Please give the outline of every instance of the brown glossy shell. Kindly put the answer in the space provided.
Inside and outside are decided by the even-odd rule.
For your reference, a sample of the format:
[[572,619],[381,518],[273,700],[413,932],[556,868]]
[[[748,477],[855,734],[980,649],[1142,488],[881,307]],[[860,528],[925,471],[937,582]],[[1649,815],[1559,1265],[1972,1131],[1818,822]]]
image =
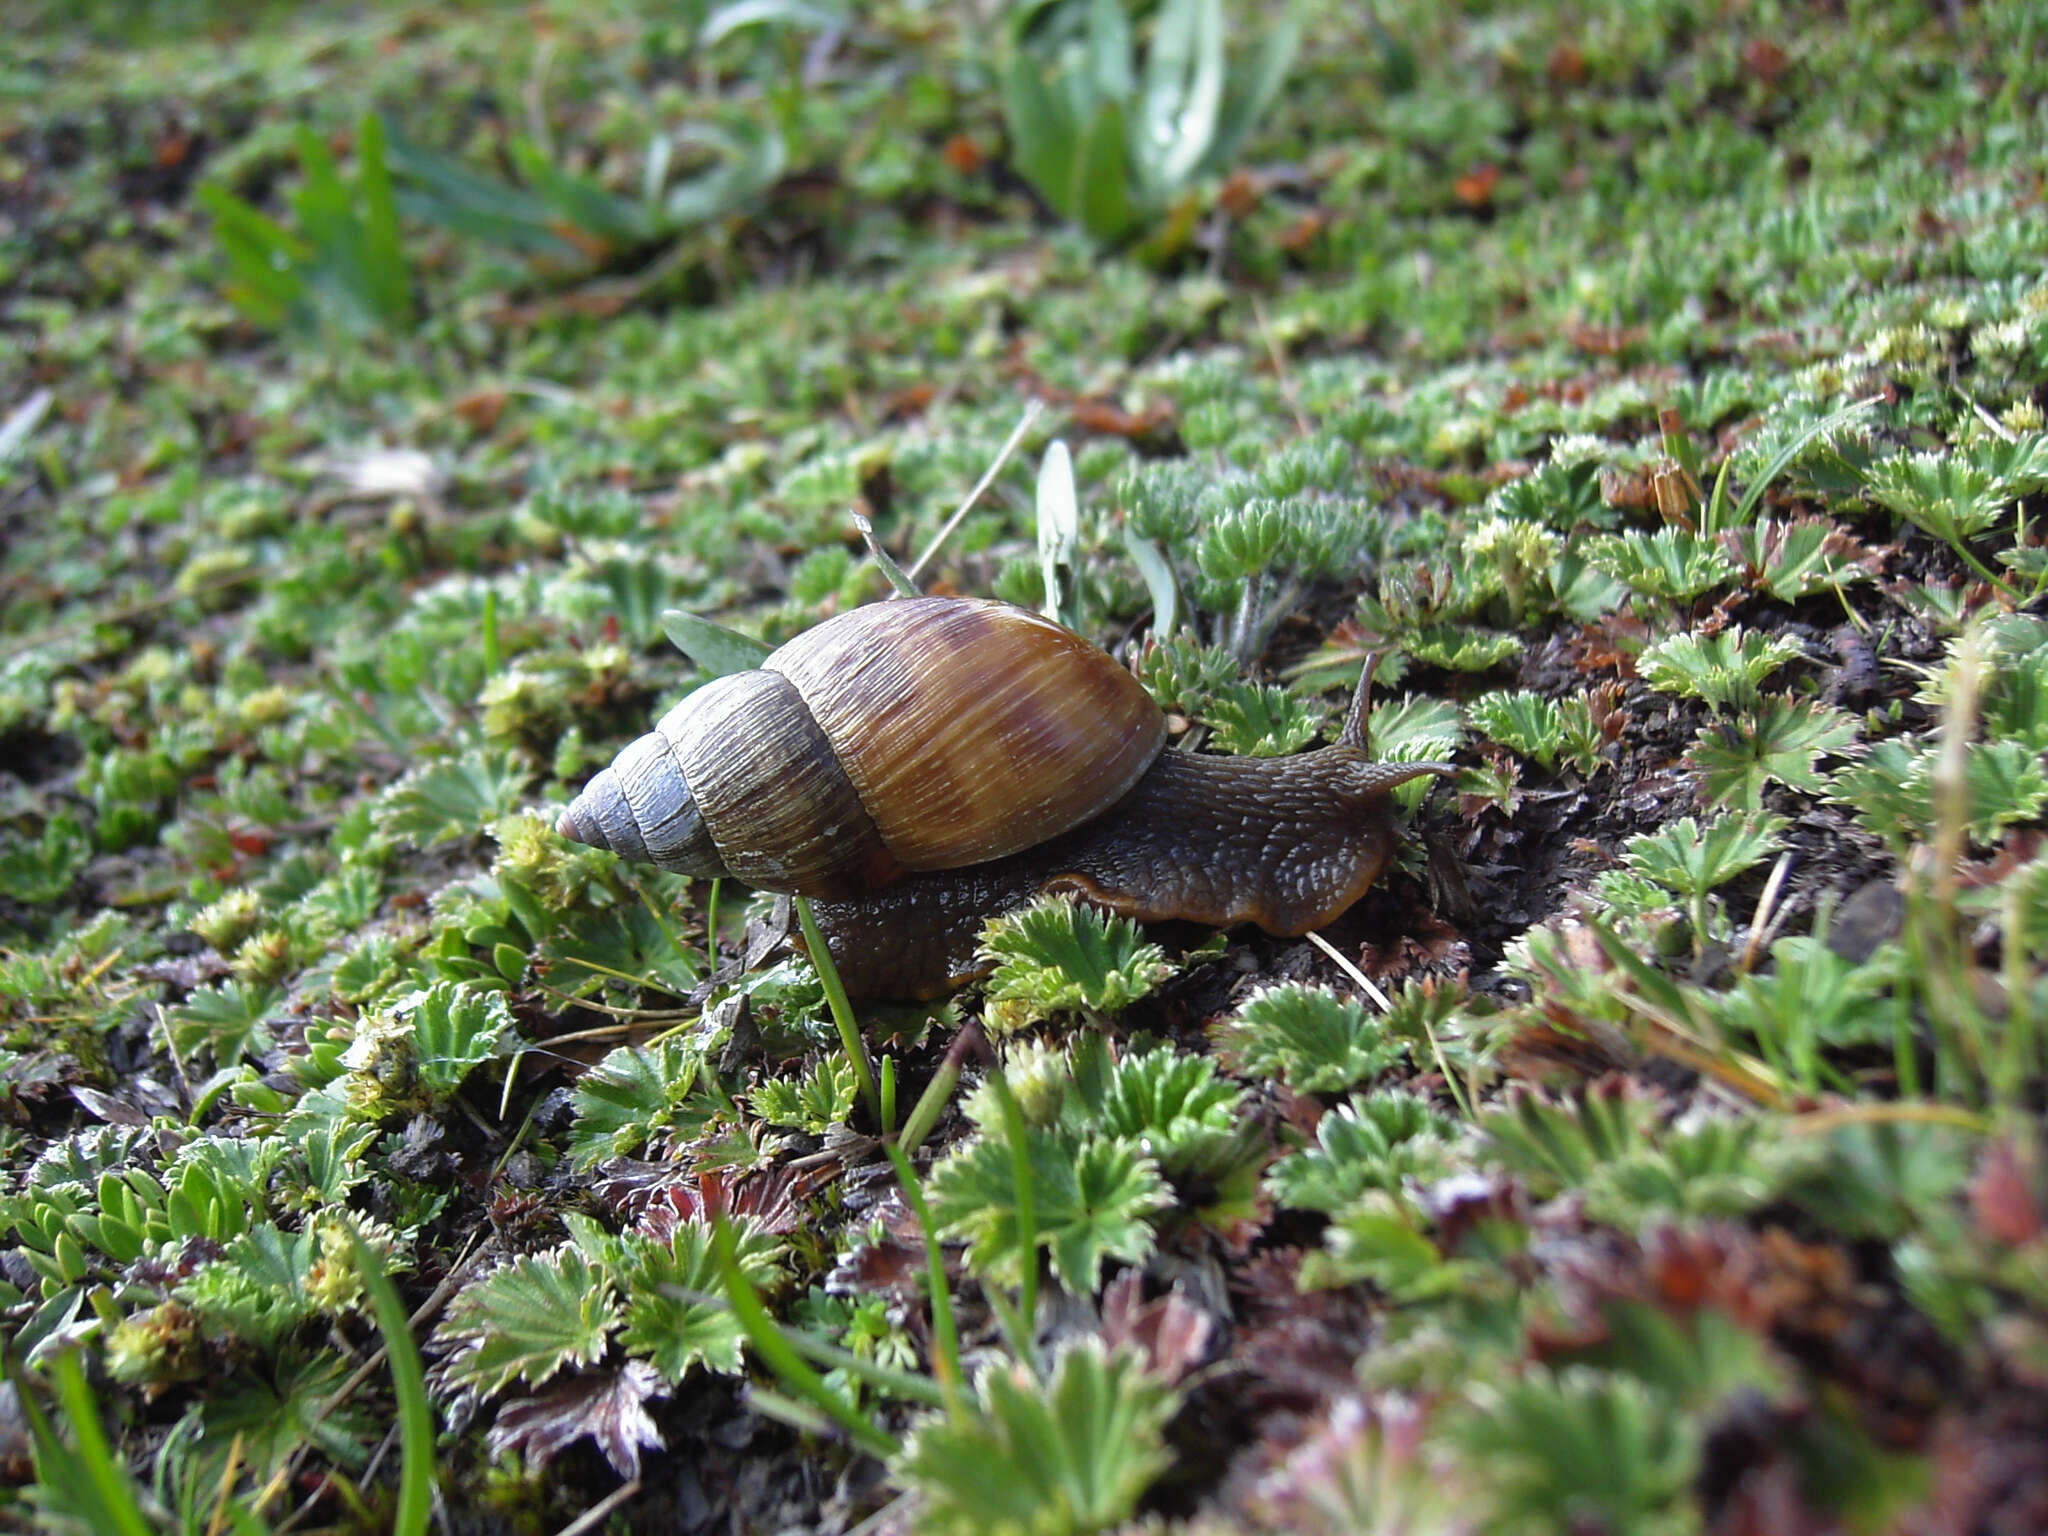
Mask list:
[[920,597],[864,607],[827,621],[769,655],[761,669],[719,679],[689,696],[588,785],[558,824],[564,835],[685,873],[733,875],[764,888],[812,896],[849,897],[885,886],[905,871],[951,869],[1008,855],[1081,825],[1119,802],[1165,744],[1165,719],[1139,683],[1101,649],[1030,611],[988,601]]
[[923,598],[872,605],[821,625],[780,648],[764,665],[792,681],[828,740],[890,853],[908,869],[943,869],[977,863],[1033,845],[1106,811],[1134,785],[1165,743],[1164,716],[1134,677],[1099,648],[1035,613],[993,601]]

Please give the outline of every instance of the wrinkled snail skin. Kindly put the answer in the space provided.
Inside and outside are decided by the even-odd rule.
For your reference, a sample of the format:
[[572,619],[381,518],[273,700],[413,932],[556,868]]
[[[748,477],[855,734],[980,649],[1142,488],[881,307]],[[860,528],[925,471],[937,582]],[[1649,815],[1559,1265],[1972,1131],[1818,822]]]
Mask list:
[[1290,758],[1250,759],[1165,751],[1165,716],[1130,672],[1089,642],[1027,610],[979,600],[924,598],[878,603],[831,619],[770,654],[760,669],[722,677],[690,694],[590,782],[557,822],[563,836],[684,874],[734,877],[764,889],[812,897],[827,946],[853,996],[932,997],[977,974],[975,950],[984,921],[1046,892],[1065,893],[1138,920],[1183,919],[1219,927],[1251,922],[1278,936],[1297,936],[1345,911],[1383,871],[1397,839],[1389,791],[1416,776],[1452,771],[1439,763],[1374,763],[1366,752],[1362,689],[1336,745]]
[[1049,892],[1068,894],[1138,921],[1186,920],[1221,928],[1249,922],[1278,937],[1296,937],[1335,918],[1355,903],[1384,871],[1399,838],[1389,791],[1412,778],[1449,771],[1442,764],[1373,762],[1358,746],[1342,743],[1288,759],[1254,759],[1165,752],[1125,800],[1094,822],[1012,857],[942,874],[915,875],[863,898],[814,904],[819,927],[851,996],[921,998],[938,996],[988,971],[975,955],[985,920]]

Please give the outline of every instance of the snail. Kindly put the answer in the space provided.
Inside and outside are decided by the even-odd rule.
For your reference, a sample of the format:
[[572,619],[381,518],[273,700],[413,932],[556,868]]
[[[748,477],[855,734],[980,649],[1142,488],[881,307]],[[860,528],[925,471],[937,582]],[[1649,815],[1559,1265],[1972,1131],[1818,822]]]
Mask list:
[[813,898],[819,929],[851,995],[930,998],[976,976],[975,946],[986,918],[1060,891],[1140,921],[1187,919],[1219,928],[1251,921],[1274,936],[1298,936],[1347,910],[1383,871],[1397,839],[1389,792],[1411,778],[1451,772],[1445,764],[1370,760],[1362,685],[1335,745],[1286,758],[1231,757],[1165,750],[1166,718],[1136,678],[1097,646],[1031,611],[988,600],[924,597],[889,601],[848,611],[787,642],[756,669],[720,677],[689,695],[592,779],[557,822],[562,836],[665,868]]

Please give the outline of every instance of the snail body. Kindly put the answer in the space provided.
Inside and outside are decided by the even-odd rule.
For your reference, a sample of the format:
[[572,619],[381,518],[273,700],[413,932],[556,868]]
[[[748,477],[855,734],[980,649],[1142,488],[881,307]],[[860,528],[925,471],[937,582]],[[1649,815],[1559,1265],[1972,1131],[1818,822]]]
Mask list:
[[1366,750],[1361,691],[1337,744],[1290,758],[1252,759],[1164,751],[1165,717],[1134,677],[1099,648],[1029,611],[980,600],[921,598],[876,604],[835,617],[771,654],[759,670],[726,676],[694,692],[595,778],[557,823],[562,835],[666,868],[815,897],[820,930],[852,995],[931,997],[971,977],[982,923],[1043,893],[1064,893],[1141,921],[1184,919],[1220,927],[1249,921],[1278,936],[1297,936],[1348,909],[1381,873],[1397,841],[1389,791],[1443,765],[1373,762]]

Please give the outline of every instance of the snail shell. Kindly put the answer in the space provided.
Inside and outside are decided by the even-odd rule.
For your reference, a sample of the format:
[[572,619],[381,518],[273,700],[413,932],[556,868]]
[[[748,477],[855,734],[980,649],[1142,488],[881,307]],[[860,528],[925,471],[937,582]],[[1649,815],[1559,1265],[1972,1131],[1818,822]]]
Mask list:
[[730,875],[764,889],[825,898],[851,898],[891,884],[907,872],[951,869],[996,860],[1057,836],[1114,806],[1138,781],[1165,744],[1164,716],[1136,679],[1101,650],[1046,618],[1002,603],[921,597],[861,607],[827,621],[771,653],[760,669],[718,678],[687,697],[594,778],[558,821],[563,836],[671,870],[703,876]]

